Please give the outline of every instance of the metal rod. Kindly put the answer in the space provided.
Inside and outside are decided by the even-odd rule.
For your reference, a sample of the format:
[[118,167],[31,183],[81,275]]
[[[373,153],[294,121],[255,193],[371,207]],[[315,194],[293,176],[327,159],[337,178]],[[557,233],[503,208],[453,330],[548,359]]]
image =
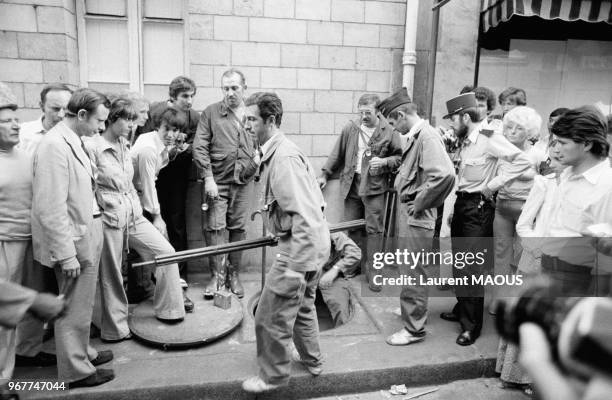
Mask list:
[[[276,246],[280,237],[269,236],[260,238],[243,240],[225,244],[181,251],[171,254],[157,256],[152,260],[132,264],[132,267],[157,266],[171,264],[194,259],[250,249],[269,246]],[[361,219],[335,224],[330,226],[330,232],[334,232],[365,227],[365,220]]]

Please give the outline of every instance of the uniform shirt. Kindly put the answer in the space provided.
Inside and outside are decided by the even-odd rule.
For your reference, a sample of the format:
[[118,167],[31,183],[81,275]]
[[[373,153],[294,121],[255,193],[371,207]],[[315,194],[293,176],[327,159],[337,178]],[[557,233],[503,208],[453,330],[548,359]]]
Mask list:
[[22,149],[14,148],[8,151],[0,150],[0,195],[0,241],[9,240],[29,240],[31,237],[31,214],[33,190],[32,189],[33,174],[32,167],[32,158]]
[[[517,178],[532,167],[529,160],[523,152],[511,143],[502,135],[494,133],[490,134],[480,133],[487,124],[485,119],[473,129],[465,139],[460,150],[460,163],[458,177],[458,191],[473,193],[482,192],[485,187],[495,191],[510,181]],[[515,168],[507,173],[495,176],[499,159],[512,162]]]
[[132,147],[130,152],[132,160],[134,172],[133,184],[138,192],[143,209],[154,215],[158,215],[161,213],[155,183],[160,170],[168,164],[169,160],[168,151],[166,147],[160,139],[157,131],[153,131],[140,135]]
[[551,222],[543,236],[556,239],[548,239],[542,249],[544,254],[557,257],[571,264],[587,266],[594,266],[595,252],[589,237],[582,237],[582,233],[590,226],[599,223],[610,223],[612,218],[612,169],[607,158],[581,174],[574,174],[572,167],[567,168],[561,173],[559,186],[551,218]]
[[43,120],[44,116],[40,116],[42,117],[32,121],[21,123],[19,135],[20,137],[20,142],[18,146],[28,154],[33,155],[35,152],[40,142],[43,137],[47,132],[44,128],[43,124]]
[[[368,142],[369,142],[376,129],[376,127],[369,128],[362,124],[360,127],[361,132],[359,132],[358,148],[357,155],[357,162],[355,168],[355,172],[361,174],[362,161],[363,155],[366,150],[368,146]],[[367,139],[367,143],[365,140],[363,139]]]
[[93,138],[87,142],[86,146],[93,163],[98,167],[96,176],[97,188],[96,194],[98,202],[103,210],[103,222],[110,227],[121,229],[142,215],[142,209],[138,194],[133,184],[134,168],[130,156],[127,139],[120,138],[116,145],[107,141],[102,135]]

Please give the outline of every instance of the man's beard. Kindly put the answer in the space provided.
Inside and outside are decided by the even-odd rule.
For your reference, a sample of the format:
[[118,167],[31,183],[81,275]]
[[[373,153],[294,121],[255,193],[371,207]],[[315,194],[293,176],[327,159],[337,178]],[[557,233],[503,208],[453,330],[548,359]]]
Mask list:
[[468,132],[468,126],[464,124],[461,122],[458,130],[456,130],[455,134],[458,138],[462,139],[466,137]]

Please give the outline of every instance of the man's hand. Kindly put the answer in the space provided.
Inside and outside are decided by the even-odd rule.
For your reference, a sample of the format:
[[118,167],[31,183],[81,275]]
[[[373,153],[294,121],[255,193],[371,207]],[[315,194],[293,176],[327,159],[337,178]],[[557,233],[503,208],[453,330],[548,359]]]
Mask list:
[[218,198],[219,194],[217,185],[213,177],[206,177],[205,180],[205,190],[206,194],[209,198],[214,199]]
[[66,304],[64,299],[47,293],[38,293],[34,301],[28,310],[43,321],[48,321],[60,315],[64,311]]
[[375,156],[369,161],[370,168],[377,169],[379,169],[385,166],[386,164],[386,160]]
[[165,237],[167,238],[168,237],[167,232],[166,225],[163,219],[160,214],[158,214],[153,217],[153,221],[152,223],[155,228]]
[[406,203],[406,209],[408,216],[412,216],[414,213],[414,204],[411,200],[410,202]]
[[486,199],[491,200],[493,197],[493,191],[487,187],[486,187],[482,190],[482,194]]
[[447,223],[450,227],[452,224],[453,216],[452,212],[451,214],[449,214],[447,219]]
[[325,187],[327,183],[327,177],[324,175],[322,175],[317,178],[317,183],[318,183],[320,188],[322,189],[325,188]]
[[72,257],[68,259],[61,262],[61,266],[62,272],[66,277],[71,278],[76,278],[80,275],[80,271],[81,267],[76,257]]
[[594,246],[597,251],[598,252],[608,256],[612,256],[612,237],[602,237],[598,238],[594,238]]
[[332,285],[334,280],[338,277],[339,271],[337,268],[333,267],[323,274],[323,275],[320,279],[319,283],[319,287],[325,289],[330,288]]

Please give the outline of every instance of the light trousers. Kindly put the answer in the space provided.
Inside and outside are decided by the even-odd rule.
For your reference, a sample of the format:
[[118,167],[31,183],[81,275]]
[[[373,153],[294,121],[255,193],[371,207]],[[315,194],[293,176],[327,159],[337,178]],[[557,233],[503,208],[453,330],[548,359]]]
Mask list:
[[266,276],[266,282],[261,295],[255,315],[255,323],[257,346],[257,358],[260,369],[259,376],[266,382],[272,384],[287,384],[290,375],[291,347],[292,339],[304,364],[312,366],[317,366],[321,364],[321,356],[319,344],[319,330],[315,304],[316,291],[321,274],[321,270],[304,272],[298,272],[291,270],[285,265],[275,262]]
[[[111,340],[121,339],[129,334],[128,321],[128,300],[124,289],[121,268],[124,251],[126,244],[140,255],[144,261],[152,260],[157,255],[174,253],[174,249],[158,230],[145,218],[141,216],[127,229],[115,229],[105,225],[103,234],[104,238],[100,264],[99,279],[101,338]],[[155,277],[156,281],[154,299],[154,307],[156,316],[163,319],[176,319],[185,317],[182,288],[177,264],[171,264],[155,268]]]
[[[0,280],[12,282],[22,284],[22,273],[27,263],[32,263],[32,249],[30,240],[24,240],[22,241],[0,241]],[[6,384],[11,378],[13,373],[15,360],[16,330],[7,328],[0,327],[0,387]]]

